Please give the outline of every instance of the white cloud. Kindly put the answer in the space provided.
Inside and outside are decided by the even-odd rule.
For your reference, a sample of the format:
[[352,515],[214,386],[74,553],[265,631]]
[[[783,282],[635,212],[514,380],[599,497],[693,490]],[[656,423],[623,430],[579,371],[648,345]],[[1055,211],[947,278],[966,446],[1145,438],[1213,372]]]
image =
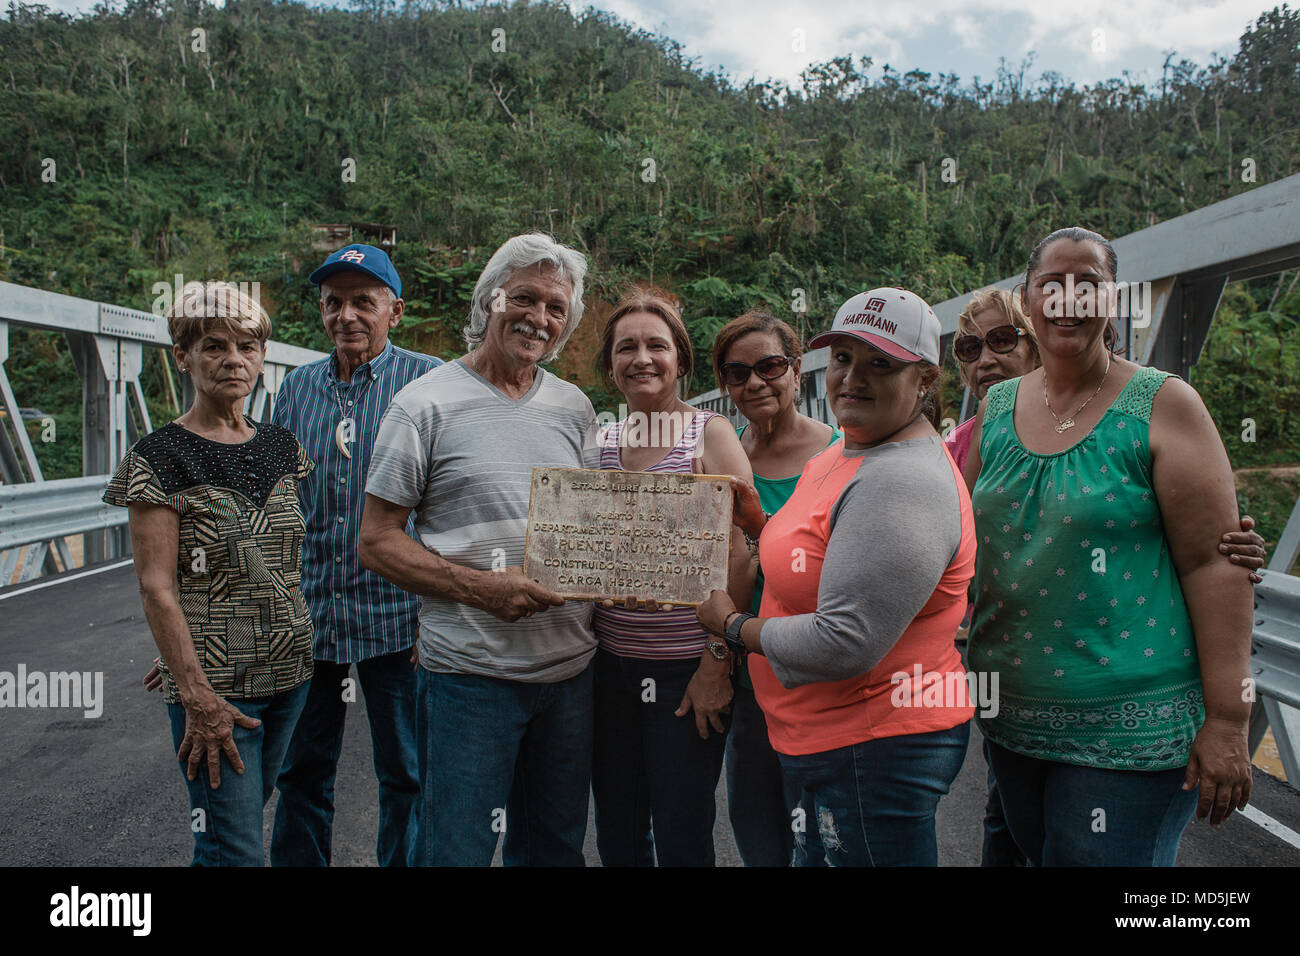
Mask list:
[[[1035,70],[1052,69],[1078,82],[1091,82],[1128,69],[1135,73],[1159,69],[1165,49],[1204,64],[1212,52],[1231,55],[1244,28],[1273,3],[1269,0],[1220,0],[1208,4],[1184,0],[1094,0],[1086,6],[1037,0],[873,0],[711,0],[705,5],[696,0],[608,0],[599,6],[638,26],[671,36],[707,69],[721,65],[736,79],[777,77],[793,84],[807,64],[839,55],[871,56],[877,66],[887,63],[900,70],[992,74],[1001,55],[1016,63],[1031,50],[1039,52]],[[805,51],[790,48],[793,29],[805,30]],[[587,4],[570,2],[575,11]],[[954,59],[965,67],[954,71]],[[1098,42],[1094,30],[1103,31]]]
[[[706,70],[721,67],[736,80],[776,78],[797,85],[799,73],[810,64],[843,55],[870,56],[877,68],[887,63],[901,72],[912,69],[991,78],[1001,57],[1016,65],[1032,50],[1038,54],[1031,74],[1051,69],[1076,82],[1093,82],[1128,70],[1135,75],[1158,75],[1167,49],[1205,65],[1213,52],[1231,56],[1242,31],[1277,0],[1092,0],[1087,5],[1039,0],[568,0],[575,13],[593,5],[637,26],[672,38]],[[52,8],[68,12],[89,12],[95,0],[45,0]],[[1094,30],[1103,30],[1104,48],[1094,50]],[[802,30],[802,50],[795,42],[795,30]]]

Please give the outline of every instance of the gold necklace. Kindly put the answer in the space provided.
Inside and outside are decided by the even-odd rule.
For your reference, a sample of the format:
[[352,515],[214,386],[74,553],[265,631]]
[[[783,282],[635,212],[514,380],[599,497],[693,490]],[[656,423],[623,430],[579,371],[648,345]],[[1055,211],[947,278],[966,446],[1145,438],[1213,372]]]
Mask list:
[[1072,416],[1062,421],[1052,409],[1048,400],[1048,386],[1046,374],[1044,369],[1044,402],[1049,412],[1057,423],[1054,428],[1059,435],[1077,424],[1074,419],[1083,409],[1102,389],[1108,376],[1111,363],[1109,350],[1106,355],[1106,369],[1101,382],[1097,388],[1076,410]]

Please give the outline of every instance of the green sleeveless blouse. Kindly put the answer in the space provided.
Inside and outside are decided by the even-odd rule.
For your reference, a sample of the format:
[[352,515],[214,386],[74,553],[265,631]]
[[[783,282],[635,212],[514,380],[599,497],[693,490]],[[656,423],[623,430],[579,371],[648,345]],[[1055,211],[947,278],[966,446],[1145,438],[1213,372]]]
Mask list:
[[1169,374],[1146,366],[1137,371],[1092,431],[1070,449],[1050,456],[1030,453],[1021,444],[1012,419],[1019,379],[1002,382],[989,389],[980,447],[982,467],[972,495],[978,540],[974,608],[968,648],[968,667],[998,680],[996,716],[976,716],[983,734],[1003,747],[1030,757],[1099,768],[1153,771],[1183,767],[1204,715],[1200,670],[1191,623],[1169,551],[1152,482],[1149,434],[1151,402]]

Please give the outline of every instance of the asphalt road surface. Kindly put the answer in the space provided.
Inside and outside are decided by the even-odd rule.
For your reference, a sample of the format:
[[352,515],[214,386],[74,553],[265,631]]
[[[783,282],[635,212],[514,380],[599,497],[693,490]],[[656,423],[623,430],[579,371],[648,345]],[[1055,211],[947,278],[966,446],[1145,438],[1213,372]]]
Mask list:
[[[146,693],[139,682],[156,654],[142,610],[133,570],[128,564],[84,575],[79,571],[0,591],[0,671],[103,671],[103,714],[88,720],[79,709],[3,709],[0,717],[0,866],[189,865],[192,854],[188,803],[171,743],[165,711],[158,695]],[[346,866],[374,866],[378,800],[362,695],[349,713],[337,783],[333,863]],[[1300,850],[1237,813],[1217,832],[1194,820],[1183,837],[1179,866],[1300,866]],[[941,866],[975,866],[979,861],[986,770],[977,731],[973,731],[965,766],[937,814]],[[1300,831],[1300,793],[1257,769],[1252,806],[1293,831]],[[725,786],[719,783],[715,841],[718,866],[741,866],[727,817]],[[594,822],[589,822],[585,854],[589,865],[599,865],[594,842]],[[264,815],[268,843],[274,796]]]

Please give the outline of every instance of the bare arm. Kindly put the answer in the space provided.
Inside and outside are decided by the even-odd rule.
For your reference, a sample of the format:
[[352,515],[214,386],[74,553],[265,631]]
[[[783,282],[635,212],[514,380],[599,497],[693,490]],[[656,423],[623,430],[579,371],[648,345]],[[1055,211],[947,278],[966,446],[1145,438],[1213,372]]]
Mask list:
[[1153,401],[1150,433],[1153,481],[1171,556],[1192,622],[1200,665],[1206,712],[1205,724],[1192,746],[1185,787],[1200,784],[1201,797],[1197,812],[1202,818],[1212,811],[1211,824],[1218,824],[1235,808],[1244,808],[1250,792],[1250,765],[1246,738],[1251,706],[1243,689],[1247,686],[1253,601],[1249,579],[1219,551],[1220,529],[1237,526],[1239,520],[1232,471],[1219,435],[1198,394],[1185,382],[1172,378],[1167,380]]
[[[734,691],[730,679],[732,664],[731,656],[719,662],[707,650],[702,653],[699,666],[690,681],[675,715],[681,718],[693,710],[697,731],[702,739],[707,739],[710,725],[719,733],[726,732],[720,714],[728,712]],[[728,420],[720,416],[708,420],[700,444],[701,455],[695,470],[701,473],[733,476],[752,481],[752,471],[748,458]],[[752,597],[754,578],[750,553],[740,529],[733,524],[730,535],[727,590],[732,599],[747,606]]]
[[195,780],[200,764],[206,759],[212,789],[220,785],[220,754],[224,752],[237,773],[243,773],[244,766],[233,740],[233,724],[251,729],[261,725],[259,720],[247,717],[213,690],[199,662],[180,603],[176,575],[179,535],[179,516],[170,507],[136,502],[129,503],[129,522],[135,566],[145,613],[157,648],[174,679],[186,711],[186,734],[176,756],[187,763],[187,777]]
[[358,551],[361,564],[410,593],[440,598],[482,609],[504,620],[510,621],[564,603],[564,599],[526,577],[521,568],[515,567],[499,571],[482,571],[454,563],[427,549],[407,535],[405,529],[411,509],[367,493],[358,540]]
[[[734,430],[726,418],[719,416],[709,420],[704,431],[700,464],[704,473],[732,476],[753,484],[753,473],[749,461]],[[747,608],[752,598],[756,569],[740,528],[733,524],[731,535],[727,591],[737,606]]]
[[982,468],[982,460],[980,454],[980,447],[982,432],[982,426],[988,397],[980,401],[977,411],[974,417],[975,423],[972,427],[970,443],[968,454],[963,472],[968,491],[973,494],[974,486]]

